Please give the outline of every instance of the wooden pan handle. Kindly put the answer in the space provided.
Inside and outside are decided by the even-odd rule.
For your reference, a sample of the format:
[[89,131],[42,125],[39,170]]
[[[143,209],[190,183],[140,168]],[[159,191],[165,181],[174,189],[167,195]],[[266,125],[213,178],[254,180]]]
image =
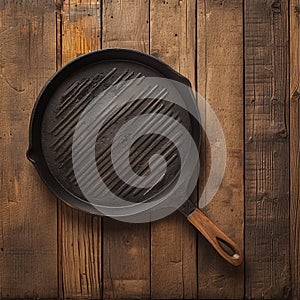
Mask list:
[[194,225],[215,249],[226,261],[235,266],[237,266],[241,264],[243,260],[243,256],[241,251],[236,243],[234,242],[224,233],[211,221],[198,209],[196,209],[187,217],[190,223]]

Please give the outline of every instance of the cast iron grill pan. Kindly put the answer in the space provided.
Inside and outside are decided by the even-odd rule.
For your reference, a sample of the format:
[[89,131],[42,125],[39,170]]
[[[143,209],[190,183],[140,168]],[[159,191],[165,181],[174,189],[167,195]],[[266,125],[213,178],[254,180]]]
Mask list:
[[[88,202],[80,190],[75,177],[72,162],[72,141],[76,125],[82,112],[100,93],[121,82],[134,79],[143,81],[146,77],[158,77],[170,79],[190,87],[190,82],[161,61],[143,53],[127,49],[108,49],[100,51],[96,51],[79,57],[64,67],[52,77],[40,93],[33,110],[30,125],[30,137],[27,157],[34,165],[44,182],[56,195],[67,203],[80,209],[93,213],[99,213]],[[130,150],[129,158],[132,169],[139,175],[147,175],[150,171],[148,163],[150,158],[155,154],[163,155],[167,163],[167,170],[164,176],[149,188],[139,188],[128,185],[119,178],[115,171],[110,158],[112,140],[120,127],[133,117],[145,114],[164,114],[176,120],[184,126],[194,139],[195,143],[199,143],[200,135],[199,124],[187,111],[198,111],[193,95],[188,91],[179,91],[171,83],[164,87],[145,85],[141,94],[137,95],[138,101],[124,103],[121,107],[107,102],[99,113],[105,117],[105,121],[97,134],[95,149],[97,172],[101,177],[106,186],[116,195],[128,201],[140,203],[159,197],[164,190],[172,188],[178,178],[181,167],[179,153],[173,142],[166,137],[155,134],[148,134],[135,141]],[[191,201],[187,200],[179,209],[188,219],[207,239],[224,259],[233,265],[238,266],[242,261],[242,254],[238,246],[209,220]],[[92,192],[95,187],[95,175],[87,163],[79,171],[87,183]],[[171,122],[161,125],[171,137],[176,137],[176,131]],[[181,106],[162,100],[166,94],[170,98],[176,97]],[[149,121],[148,128],[155,128],[155,122]],[[82,152],[83,159],[86,153]]]
[[[86,200],[79,188],[74,174],[72,163],[72,143],[74,131],[80,115],[83,111],[99,93],[122,80],[127,80],[146,77],[158,77],[162,75],[143,65],[126,61],[107,61],[88,66],[79,73],[71,74],[58,88],[48,103],[42,123],[41,137],[42,141],[42,148],[46,162],[53,176],[71,193],[82,199]],[[110,147],[117,130],[132,117],[149,113],[162,113],[174,118],[185,126],[187,130],[191,132],[191,124],[190,117],[186,110],[175,104],[160,99],[160,96],[170,92],[157,87],[145,86],[143,97],[140,101],[125,104],[122,108],[108,108],[112,112],[105,114],[106,122],[99,131],[95,149],[98,170],[101,177],[110,190],[123,199],[134,202],[144,201],[158,194],[177,178],[180,167],[180,159],[176,147],[166,138],[154,134],[142,137],[135,142],[131,150],[130,160],[134,171],[139,175],[147,175],[149,171],[148,163],[153,154],[158,153],[163,155],[168,163],[167,173],[152,189],[141,189],[128,186],[119,178],[115,172],[110,159]],[[86,166],[81,173],[90,183],[90,188],[93,189],[95,177],[90,166]],[[149,128],[154,127],[155,123],[149,124]],[[171,125],[166,124],[166,132]],[[176,134],[175,130],[172,134]]]

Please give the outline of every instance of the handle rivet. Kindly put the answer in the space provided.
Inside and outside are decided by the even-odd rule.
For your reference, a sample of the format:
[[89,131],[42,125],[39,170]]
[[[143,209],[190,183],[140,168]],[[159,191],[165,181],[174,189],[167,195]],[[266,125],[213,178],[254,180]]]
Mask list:
[[240,255],[238,254],[234,254],[233,257],[235,259],[239,259],[240,257]]

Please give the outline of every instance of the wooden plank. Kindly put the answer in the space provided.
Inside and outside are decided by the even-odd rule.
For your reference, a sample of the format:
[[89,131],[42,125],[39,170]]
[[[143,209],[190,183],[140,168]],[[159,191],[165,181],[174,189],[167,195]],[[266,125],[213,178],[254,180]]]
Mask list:
[[[197,298],[196,241],[196,231],[180,213],[177,212],[162,220],[155,222],[151,225],[151,294],[152,298],[166,299]],[[196,37],[195,33],[196,19],[196,2],[187,0],[183,1],[177,1],[173,0],[163,1],[154,0],[150,2],[150,53],[155,56],[161,59],[188,78],[194,87],[196,82],[195,73],[196,60],[195,59],[195,45]]]
[[300,83],[300,25],[299,21],[300,13],[300,0],[292,0],[290,4],[290,96],[291,94],[290,101],[290,260],[292,279],[292,298],[296,300],[300,298],[300,219],[299,221],[300,207],[299,205],[300,201],[300,173],[299,175],[300,163],[299,156],[300,150],[300,146],[299,142],[300,138],[300,106],[299,102],[300,98],[300,91],[299,87]]
[[44,84],[55,71],[55,42],[56,38],[55,23],[55,6],[53,1],[1,1],[0,6],[0,66],[0,88],[1,92],[0,111],[0,146],[1,158],[0,162],[1,176],[0,209],[0,297],[11,298],[27,297],[32,298],[57,298],[57,208],[56,198],[52,195],[41,181],[34,168],[28,161],[25,155],[28,145],[28,131],[30,115],[37,95]]
[[[109,219],[103,219],[103,298],[125,298],[129,299],[150,297],[150,231],[149,224],[128,224]],[[119,47],[136,49],[141,51],[148,52],[149,46],[149,4],[147,0],[129,1],[105,1],[103,3],[103,48]]]
[[[204,1],[198,1],[197,12],[198,43],[197,47],[198,67],[198,93],[203,96],[215,112],[222,126],[226,140],[227,154],[226,168],[222,184],[212,201],[203,209],[206,215],[237,243],[243,249],[244,190],[243,175],[243,32],[242,28],[243,18],[243,1],[239,0],[229,1],[217,1],[208,0]],[[218,255],[203,237],[199,235],[198,244],[198,297],[202,299],[243,299],[244,291],[243,266],[236,268],[231,266]],[[209,172],[209,146],[204,142],[203,151],[206,147],[202,165],[205,169],[203,178],[206,179]],[[203,194],[203,182],[200,182],[199,197]]]
[[[101,218],[74,209],[61,202],[59,206],[58,232],[59,236],[59,257],[60,261],[59,268],[59,289],[61,298],[100,298],[102,293],[101,262]],[[58,65],[63,65],[79,55],[91,51],[100,49],[100,35],[101,31],[100,24],[100,4],[98,0],[71,0],[57,3],[59,11],[58,18],[58,44],[61,47],[57,49],[58,55],[58,59],[61,58],[61,64],[58,60]]]
[[245,222],[246,294],[246,298],[288,299],[291,291],[289,255],[289,114],[288,45],[288,1],[258,0],[246,0],[244,13],[245,17],[245,134],[245,193],[246,197],[245,210]]
[[145,52],[149,52],[149,0],[122,1],[118,0],[103,0],[103,29],[102,36],[103,48],[112,48],[116,47],[136,49]]

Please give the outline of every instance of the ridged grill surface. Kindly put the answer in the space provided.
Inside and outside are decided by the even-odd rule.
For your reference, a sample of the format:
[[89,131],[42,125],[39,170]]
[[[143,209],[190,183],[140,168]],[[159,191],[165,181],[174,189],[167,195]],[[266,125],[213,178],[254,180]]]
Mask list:
[[[121,108],[117,108],[111,103],[104,105],[99,113],[105,120],[104,124],[99,131],[95,148],[95,154],[98,171],[106,185],[112,192],[124,199],[135,202],[144,201],[158,194],[175,180],[180,169],[180,160],[178,151],[173,143],[165,137],[154,134],[141,137],[131,146],[130,159],[132,169],[139,175],[149,175],[149,160],[153,154],[160,154],[164,156],[167,162],[167,171],[163,178],[159,178],[153,187],[147,188],[137,188],[127,185],[117,176],[111,161],[111,146],[113,138],[121,126],[133,117],[151,113],[155,114],[160,113],[170,116],[180,122],[190,131],[190,121],[188,113],[177,105],[161,100],[161,97],[170,94],[170,89],[153,86],[145,86],[142,93],[137,95],[141,100],[124,104]],[[152,70],[140,65],[134,65],[124,62],[120,62],[113,67],[108,63],[96,65],[70,77],[56,91],[47,107],[42,126],[42,145],[45,157],[50,170],[61,184],[73,194],[84,199],[76,180],[72,164],[72,144],[75,127],[82,112],[100,92],[121,81],[137,78],[142,81],[147,76],[161,76]],[[79,172],[91,192],[96,191],[96,177],[89,164],[85,164]],[[180,142],[180,138],[171,120],[163,124],[158,124],[154,121],[145,124],[149,130],[153,130],[159,126],[169,135]],[[83,161],[86,155],[82,149],[78,149]],[[117,158],[122,162],[123,157]],[[106,195],[103,189],[103,198]],[[119,92],[122,93],[122,86]]]

